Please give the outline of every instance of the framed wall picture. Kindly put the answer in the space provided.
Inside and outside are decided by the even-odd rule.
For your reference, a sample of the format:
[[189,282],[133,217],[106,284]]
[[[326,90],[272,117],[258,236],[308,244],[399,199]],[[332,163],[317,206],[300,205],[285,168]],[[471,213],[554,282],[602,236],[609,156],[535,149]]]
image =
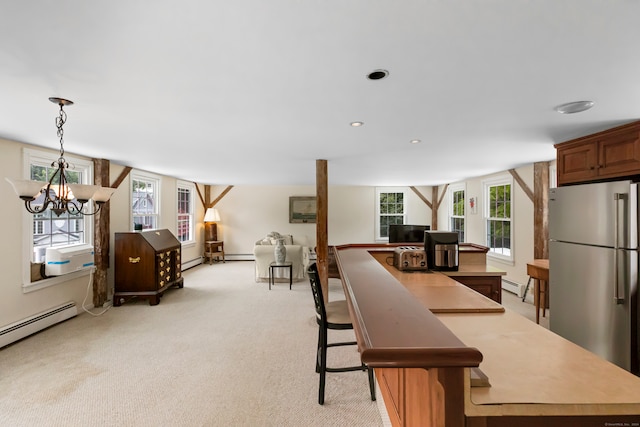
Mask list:
[[301,197],[293,196],[289,198],[289,223],[316,223],[316,197]]

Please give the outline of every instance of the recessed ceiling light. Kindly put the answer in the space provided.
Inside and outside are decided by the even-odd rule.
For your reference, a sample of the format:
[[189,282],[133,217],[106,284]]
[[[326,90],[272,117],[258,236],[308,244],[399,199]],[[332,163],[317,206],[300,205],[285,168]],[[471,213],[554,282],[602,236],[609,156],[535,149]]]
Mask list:
[[421,142],[421,140],[417,139],[413,139],[409,142],[412,144],[417,144]]
[[377,69],[367,75],[367,78],[371,80],[379,80],[385,78],[389,75],[389,71],[382,69]]
[[572,102],[559,105],[554,108],[555,111],[562,114],[571,114],[581,112],[588,110],[593,107],[595,103],[592,101],[575,101],[577,102]]
[[359,127],[364,125],[364,122],[358,121],[354,122],[353,121],[350,125],[353,127]]

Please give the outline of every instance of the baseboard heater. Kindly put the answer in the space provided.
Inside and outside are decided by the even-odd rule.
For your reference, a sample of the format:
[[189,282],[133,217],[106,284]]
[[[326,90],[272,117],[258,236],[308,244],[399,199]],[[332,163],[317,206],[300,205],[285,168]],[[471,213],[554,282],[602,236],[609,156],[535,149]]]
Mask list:
[[77,308],[75,302],[69,302],[50,309],[9,325],[0,328],[0,348],[33,334],[53,325],[75,316],[78,314]]
[[515,294],[519,297],[521,298],[523,296],[524,292],[525,285],[510,280],[503,278],[502,279],[502,289],[503,289],[510,292]]

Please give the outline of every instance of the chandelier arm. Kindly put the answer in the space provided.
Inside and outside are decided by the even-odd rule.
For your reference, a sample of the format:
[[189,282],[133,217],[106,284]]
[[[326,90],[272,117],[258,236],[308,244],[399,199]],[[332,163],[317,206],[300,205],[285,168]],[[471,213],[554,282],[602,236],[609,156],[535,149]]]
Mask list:
[[92,212],[86,212],[88,213],[83,212],[83,215],[88,216],[92,216],[96,214],[100,211],[101,205],[101,204],[94,203],[94,208],[96,209]]
[[40,209],[37,209],[31,206],[31,202],[35,200],[36,199],[32,200],[25,200],[25,207],[28,212],[32,214],[36,214],[43,213],[48,207],[51,202],[47,199],[43,205],[42,205]]
[[[71,201],[67,203],[67,210],[70,214],[75,215],[79,214],[86,216],[90,216],[94,215],[100,211],[101,204],[93,202],[93,206],[94,210],[93,212],[86,212],[82,209],[84,209],[85,203],[76,201]],[[77,203],[81,203],[79,208]]]

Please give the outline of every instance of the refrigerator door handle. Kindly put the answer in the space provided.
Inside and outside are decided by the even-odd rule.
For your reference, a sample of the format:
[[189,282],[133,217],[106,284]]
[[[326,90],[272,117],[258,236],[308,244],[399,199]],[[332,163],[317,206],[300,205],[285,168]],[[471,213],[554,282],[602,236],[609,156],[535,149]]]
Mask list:
[[619,231],[618,227],[619,207],[620,201],[626,200],[628,195],[625,193],[614,193],[614,202],[615,206],[614,219],[614,241],[613,264],[614,274],[613,278],[614,286],[614,302],[617,304],[623,304],[625,300],[624,295],[620,296],[619,289],[619,282],[618,265],[619,261],[618,252],[620,250],[619,245]]

